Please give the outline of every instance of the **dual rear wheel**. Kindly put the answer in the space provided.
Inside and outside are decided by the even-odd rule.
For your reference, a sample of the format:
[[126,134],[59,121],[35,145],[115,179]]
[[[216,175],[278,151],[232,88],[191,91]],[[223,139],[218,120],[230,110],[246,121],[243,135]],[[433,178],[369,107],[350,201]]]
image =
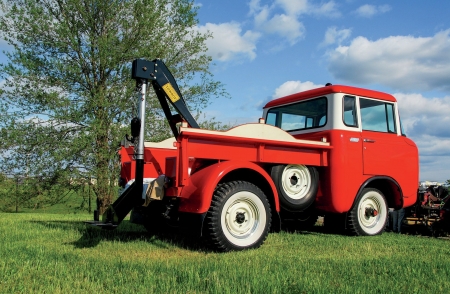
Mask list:
[[[262,190],[252,183],[244,181],[232,181],[225,183],[219,184],[215,190],[210,207],[205,218],[205,232],[211,246],[218,251],[225,251],[257,248],[266,240],[271,224],[271,212],[269,202]],[[301,227],[314,225],[317,219],[317,215],[309,209],[315,199],[318,187],[318,174],[315,168],[302,165],[280,165],[272,168],[271,175],[278,190],[281,207],[290,215],[295,212],[292,216],[296,225]]]

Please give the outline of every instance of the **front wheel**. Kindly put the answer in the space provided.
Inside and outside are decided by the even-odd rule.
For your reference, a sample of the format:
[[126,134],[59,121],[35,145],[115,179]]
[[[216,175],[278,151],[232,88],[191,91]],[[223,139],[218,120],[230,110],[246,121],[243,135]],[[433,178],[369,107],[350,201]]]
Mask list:
[[355,203],[353,207],[348,214],[348,228],[351,234],[362,236],[369,236],[381,234],[385,227],[388,215],[388,208],[386,200],[383,194],[379,190],[372,188],[365,188],[362,192]]
[[267,199],[263,192],[257,187],[249,182],[239,181],[234,181],[218,185],[214,193],[210,208],[207,213],[205,221],[207,237],[213,249],[220,251],[241,250],[254,248],[258,248],[265,240],[270,229],[271,217],[270,207]]

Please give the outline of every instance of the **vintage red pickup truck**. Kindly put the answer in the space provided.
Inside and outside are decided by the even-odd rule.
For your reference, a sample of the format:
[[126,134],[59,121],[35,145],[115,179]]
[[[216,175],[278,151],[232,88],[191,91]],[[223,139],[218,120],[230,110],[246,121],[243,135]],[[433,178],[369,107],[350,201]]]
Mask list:
[[[284,223],[293,222],[304,228],[314,224],[319,214],[325,216],[325,224],[338,229],[344,229],[350,234],[367,236],[381,234],[386,224],[389,208],[399,209],[416,203],[419,166],[417,145],[403,133],[396,99],[391,95],[376,91],[341,85],[329,85],[273,100],[265,105],[259,122],[240,125],[225,131],[201,130],[188,111],[175,81],[161,60],[136,60],[133,64],[133,78],[137,81],[141,106],[140,117],[133,119],[131,145],[125,143],[120,152],[122,168],[120,182],[124,189],[121,195],[104,214],[102,219],[89,223],[106,228],[115,228],[131,210],[131,221],[143,224],[150,230],[170,223],[203,236],[215,250],[224,251],[257,248],[264,242],[270,230],[279,230]],[[175,136],[160,143],[144,142],[145,106],[148,84],[152,84]],[[170,106],[179,113],[173,116]]]

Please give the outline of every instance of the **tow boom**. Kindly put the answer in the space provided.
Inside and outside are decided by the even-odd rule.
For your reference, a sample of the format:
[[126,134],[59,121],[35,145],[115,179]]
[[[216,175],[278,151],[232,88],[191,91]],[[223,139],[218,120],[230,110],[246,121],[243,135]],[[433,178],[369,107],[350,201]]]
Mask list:
[[[131,131],[132,137],[127,139],[135,144],[134,155],[136,163],[135,177],[135,181],[104,213],[101,222],[99,219],[98,213],[94,211],[94,220],[86,223],[104,228],[114,229],[119,224],[135,205],[139,205],[143,200],[144,149],[145,119],[146,102],[149,82],[150,81],[168,121],[175,138],[178,138],[179,134],[176,124],[185,120],[191,128],[199,128],[199,126],[189,111],[177,84],[172,74],[162,60],[158,59],[151,61],[140,59],[135,59],[132,64],[132,79],[136,80],[136,88],[138,92],[139,106],[139,117],[132,118],[131,125]],[[168,101],[179,114],[172,115]]]

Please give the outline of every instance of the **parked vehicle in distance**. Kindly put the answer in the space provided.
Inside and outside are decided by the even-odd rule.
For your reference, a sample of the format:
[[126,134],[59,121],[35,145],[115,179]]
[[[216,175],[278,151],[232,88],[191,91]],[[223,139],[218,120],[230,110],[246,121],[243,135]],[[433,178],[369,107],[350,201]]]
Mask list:
[[408,208],[405,213],[405,217],[404,224],[407,225],[409,231],[413,230],[413,231],[432,235],[438,237],[448,235],[450,232],[450,196],[448,188],[437,182],[429,182],[425,181],[420,183],[418,191],[418,195],[416,203]]

